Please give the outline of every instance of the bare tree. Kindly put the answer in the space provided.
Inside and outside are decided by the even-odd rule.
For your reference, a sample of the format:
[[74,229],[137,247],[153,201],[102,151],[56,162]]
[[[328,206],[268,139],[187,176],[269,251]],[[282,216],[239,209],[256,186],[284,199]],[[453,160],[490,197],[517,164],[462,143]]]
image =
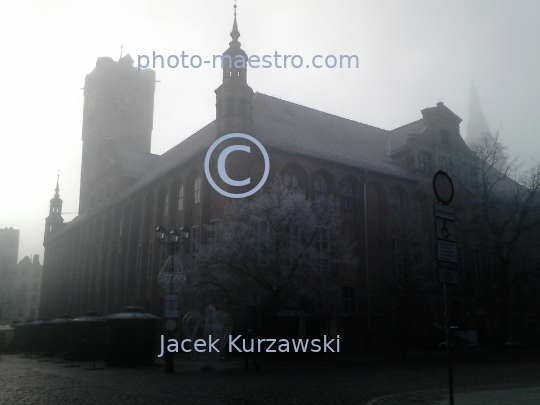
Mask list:
[[487,134],[472,148],[477,157],[477,161],[471,165],[471,175],[468,186],[472,203],[470,225],[472,242],[479,250],[490,253],[494,260],[491,277],[497,308],[494,316],[499,322],[498,346],[503,347],[506,342],[510,326],[512,305],[512,292],[517,282],[524,277],[540,270],[532,259],[538,256],[538,238],[540,234],[540,164],[523,171],[517,159],[509,159],[505,153],[505,148],[500,141],[500,134],[496,132],[495,136]]
[[307,200],[304,192],[287,188],[277,178],[265,192],[253,198],[233,201],[228,205],[226,212],[220,223],[209,228],[207,243],[200,247],[198,259],[199,285],[210,287],[234,305],[256,307],[272,317],[277,311],[292,307],[315,313],[326,313],[337,310],[339,297],[338,287],[339,279],[335,266],[350,261],[347,254],[348,244],[341,240],[339,214],[332,197],[315,202]]
[[390,253],[383,259],[386,270],[380,274],[382,306],[384,312],[395,319],[396,344],[401,348],[402,356],[406,357],[413,338],[426,337],[431,329],[434,321],[437,317],[437,309],[442,301],[435,298],[439,296],[438,283],[433,280],[433,256],[429,253],[433,250],[429,236],[425,229],[424,223],[419,217],[414,220],[411,211],[406,209],[401,212],[392,212],[389,219],[390,237],[386,236],[381,238],[378,242]]

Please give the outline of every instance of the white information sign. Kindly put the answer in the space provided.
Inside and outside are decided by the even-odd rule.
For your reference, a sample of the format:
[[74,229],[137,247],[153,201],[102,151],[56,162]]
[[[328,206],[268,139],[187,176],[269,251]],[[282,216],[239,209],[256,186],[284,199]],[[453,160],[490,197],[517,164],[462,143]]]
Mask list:
[[440,204],[435,203],[434,206],[434,213],[436,218],[439,218],[448,220],[455,221],[455,210],[453,207],[447,206]]
[[439,283],[453,284],[457,285],[458,283],[458,279],[459,275],[457,269],[447,267],[439,266],[438,270],[439,270]]
[[179,315],[179,304],[178,295],[168,294],[165,298],[165,317],[168,318],[177,318]]
[[457,247],[456,243],[442,240],[437,240],[437,252],[438,260],[440,261],[453,263],[457,263]]
[[455,242],[456,240],[456,229],[455,222],[440,218],[436,218],[436,235],[437,239],[441,239],[443,240]]

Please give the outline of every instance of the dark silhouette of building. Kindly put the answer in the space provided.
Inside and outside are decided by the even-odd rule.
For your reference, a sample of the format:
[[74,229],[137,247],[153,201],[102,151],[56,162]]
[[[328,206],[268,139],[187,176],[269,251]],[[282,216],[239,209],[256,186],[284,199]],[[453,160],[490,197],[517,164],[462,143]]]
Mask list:
[[6,228],[0,230],[0,263],[8,264],[16,264],[18,259],[19,247],[19,242],[20,230],[15,229],[6,227]]
[[[470,174],[468,168],[474,156],[460,134],[460,118],[441,102],[421,111],[422,118],[390,131],[370,126],[252,91],[247,83],[247,69],[224,64],[222,84],[216,89],[216,119],[190,137],[160,156],[150,153],[155,83],[155,73],[151,70],[136,71],[131,56],[127,55],[117,61],[107,58],[98,58],[95,69],[86,77],[83,123],[83,145],[79,215],[69,223],[63,223],[58,187],[46,222],[43,288],[39,315],[53,317],[65,311],[76,316],[92,309],[104,314],[117,311],[126,305],[140,305],[145,311],[161,316],[163,292],[157,282],[157,274],[167,258],[165,248],[155,241],[154,229],[160,223],[169,229],[187,227],[191,241],[183,246],[183,252],[190,253],[196,241],[204,240],[203,227],[219,219],[228,200],[210,186],[204,174],[204,157],[210,145],[221,135],[236,132],[251,134],[268,149],[271,163],[270,180],[278,174],[286,185],[304,190],[308,198],[315,199],[331,195],[338,200],[343,220],[343,234],[356,241],[358,267],[339,275],[343,290],[343,319],[353,341],[360,342],[367,324],[378,330],[381,341],[395,341],[399,334],[393,309],[399,299],[388,294],[387,281],[414,275],[415,285],[437,285],[437,271],[434,242],[432,177],[437,170],[443,169],[452,175],[456,183],[458,204],[461,187]],[[453,291],[462,322],[472,328],[477,325],[478,280],[470,276],[473,260],[468,260],[467,235],[458,235],[459,266],[461,282]],[[246,170],[253,179],[262,176],[261,160],[242,153],[241,159],[226,161],[231,178],[245,178]],[[418,321],[424,326],[423,334],[432,333],[433,323],[442,313],[441,290],[437,290]],[[224,56],[246,55],[238,41],[240,35],[235,16],[230,45]],[[412,265],[405,265],[405,252],[412,253]]]

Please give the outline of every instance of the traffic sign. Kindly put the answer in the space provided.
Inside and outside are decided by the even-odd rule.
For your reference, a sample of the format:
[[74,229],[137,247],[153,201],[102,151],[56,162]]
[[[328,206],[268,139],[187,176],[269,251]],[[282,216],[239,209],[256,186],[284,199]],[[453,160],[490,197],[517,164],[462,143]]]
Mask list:
[[179,315],[179,303],[178,296],[173,294],[167,294],[165,297],[165,312],[164,316],[167,318],[177,318]]
[[440,218],[455,221],[455,209],[452,207],[443,205],[436,203],[434,205],[434,214],[436,218]]
[[441,264],[438,268],[439,274],[439,281],[440,283],[457,285],[458,283],[458,278],[459,276],[458,271],[456,268],[447,266],[441,266]]
[[439,261],[453,263],[457,263],[457,246],[455,242],[451,242],[443,240],[437,240],[437,257]]
[[165,328],[169,331],[173,331],[177,328],[178,324],[177,320],[175,319],[167,319],[166,323],[165,324]]
[[454,242],[456,241],[456,229],[455,222],[439,218],[436,218],[436,237],[439,239]]
[[453,200],[454,194],[454,188],[453,183],[450,177],[446,172],[440,170],[434,175],[433,179],[432,184],[435,195],[437,199],[440,203],[445,205],[449,204]]

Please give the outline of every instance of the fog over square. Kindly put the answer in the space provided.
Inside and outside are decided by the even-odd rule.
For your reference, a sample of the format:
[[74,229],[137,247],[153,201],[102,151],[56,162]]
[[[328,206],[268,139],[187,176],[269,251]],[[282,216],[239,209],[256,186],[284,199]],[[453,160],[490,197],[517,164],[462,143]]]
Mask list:
[[[467,136],[470,85],[474,80],[486,119],[492,131],[501,129],[502,141],[509,146],[509,154],[521,156],[527,165],[540,155],[540,117],[536,98],[540,92],[540,25],[540,4],[536,1],[407,1],[368,1],[348,0],[337,2],[314,0],[258,2],[238,0],[238,21],[242,48],[249,54],[297,54],[307,60],[316,55],[358,55],[359,68],[270,68],[248,69],[250,86],[255,91],[387,130],[393,129],[421,118],[420,110],[441,101],[462,119],[461,134]],[[232,1],[205,0],[196,2],[104,1],[81,2],[63,1],[26,1],[3,3],[0,15],[1,54],[0,99],[3,132],[0,143],[0,184],[4,193],[0,203],[0,227],[13,227],[21,230],[19,258],[35,253],[42,254],[44,223],[60,169],[60,194],[63,201],[63,217],[67,223],[77,215],[81,166],[81,138],[84,78],[95,66],[97,57],[108,56],[115,60],[129,53],[137,62],[137,55],[199,54],[206,60],[227,48],[233,12]],[[221,82],[222,71],[203,64],[200,68],[156,68],[156,82],[152,153],[162,154],[215,119],[215,90]]]

